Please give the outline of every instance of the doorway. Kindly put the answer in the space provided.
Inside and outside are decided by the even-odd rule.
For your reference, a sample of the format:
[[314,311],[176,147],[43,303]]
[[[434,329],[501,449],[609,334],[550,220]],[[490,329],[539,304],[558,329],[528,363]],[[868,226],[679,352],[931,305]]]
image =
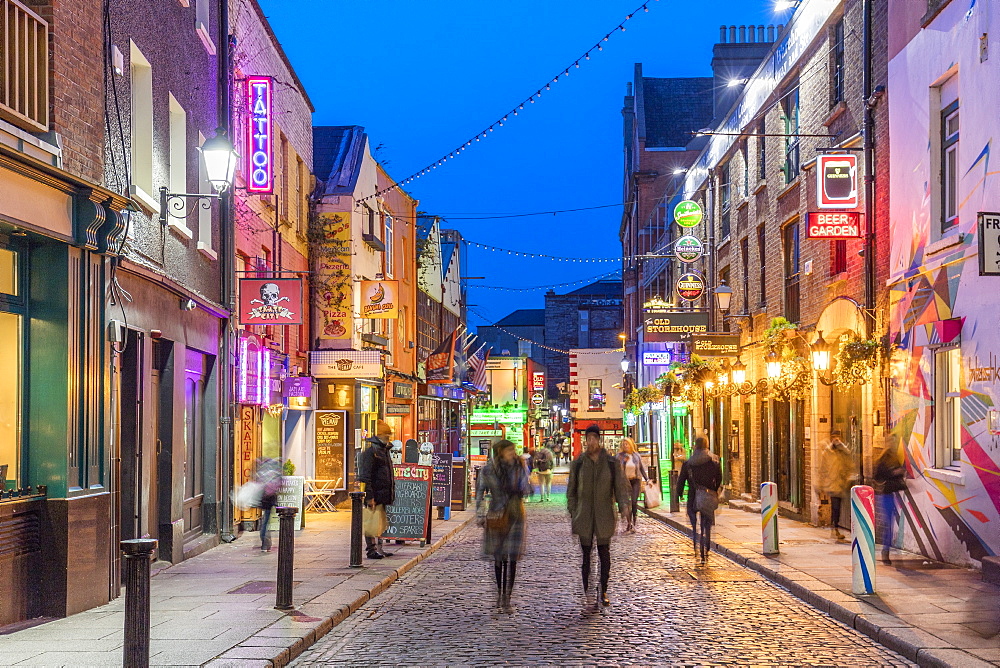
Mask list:
[[155,460],[143,446],[143,432],[144,408],[155,407],[156,402],[146,402],[143,381],[145,334],[134,330],[128,330],[124,351],[121,356],[120,395],[119,407],[120,487],[121,538],[126,540],[140,538],[157,538],[156,489]]
[[862,426],[862,391],[861,386],[855,385],[846,390],[834,388],[831,394],[831,431],[840,430],[843,440],[851,452],[856,464],[858,485],[863,483],[862,456],[863,433]]
[[185,542],[202,534],[205,472],[205,440],[204,407],[206,378],[208,374],[208,356],[188,348],[185,352],[185,403],[184,407],[185,443],[183,521],[183,534]]

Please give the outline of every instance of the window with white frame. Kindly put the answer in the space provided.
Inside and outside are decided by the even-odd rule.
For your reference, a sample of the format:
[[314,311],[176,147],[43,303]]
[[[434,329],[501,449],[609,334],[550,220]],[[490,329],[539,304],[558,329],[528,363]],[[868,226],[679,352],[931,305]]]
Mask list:
[[[213,248],[212,209],[198,206],[198,234],[197,249],[213,260],[217,258],[217,254]],[[213,192],[203,160],[199,160],[199,193],[208,193]],[[204,145],[206,137],[199,131],[198,136],[198,146]]]
[[211,0],[195,0],[196,17],[195,20],[195,29],[196,33],[202,42],[207,52],[211,55],[216,54],[216,48],[212,37],[210,16]]
[[158,208],[158,203],[153,197],[153,126],[152,103],[152,78],[151,65],[134,43],[130,43],[130,54],[131,131],[130,140],[130,193],[141,202],[152,209]]
[[[169,149],[168,158],[169,162],[168,171],[168,188],[171,193],[187,193],[187,126],[186,112],[173,95],[168,94],[168,145]],[[166,219],[170,228],[184,237],[190,239],[193,235],[187,226],[185,218],[176,216],[171,212]]]
[[946,231],[958,224],[959,220],[958,204],[959,200],[959,101],[955,100],[941,111],[941,125],[942,129],[941,144],[942,198],[942,231]]
[[940,468],[956,466],[960,463],[962,446],[961,377],[961,350],[959,346],[938,349],[934,353],[934,410],[935,432],[935,465]]
[[385,247],[384,258],[384,275],[389,279],[393,278],[394,258],[394,235],[393,228],[394,220],[392,215],[386,214],[384,217],[384,243]]

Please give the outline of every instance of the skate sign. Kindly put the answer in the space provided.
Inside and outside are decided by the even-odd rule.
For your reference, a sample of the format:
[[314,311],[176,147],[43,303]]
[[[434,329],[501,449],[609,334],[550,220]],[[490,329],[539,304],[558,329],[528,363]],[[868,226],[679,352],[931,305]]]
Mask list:
[[433,474],[433,467],[408,464],[394,465],[395,489],[395,503],[386,506],[388,526],[382,538],[400,540],[425,540],[427,532]]

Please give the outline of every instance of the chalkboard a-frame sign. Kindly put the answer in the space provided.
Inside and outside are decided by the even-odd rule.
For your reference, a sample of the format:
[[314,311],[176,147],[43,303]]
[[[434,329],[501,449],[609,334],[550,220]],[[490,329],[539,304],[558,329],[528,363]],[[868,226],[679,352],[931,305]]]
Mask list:
[[395,486],[395,503],[386,507],[388,526],[382,538],[398,540],[425,540],[429,516],[433,467],[408,464],[399,464],[394,466]]

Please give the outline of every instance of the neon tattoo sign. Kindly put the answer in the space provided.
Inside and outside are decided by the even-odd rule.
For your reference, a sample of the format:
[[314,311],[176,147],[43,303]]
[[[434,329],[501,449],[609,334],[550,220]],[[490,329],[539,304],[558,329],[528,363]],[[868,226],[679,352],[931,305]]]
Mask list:
[[247,191],[254,193],[270,194],[273,189],[272,110],[273,79],[267,76],[251,76],[247,78],[248,146],[246,167],[247,183]]

